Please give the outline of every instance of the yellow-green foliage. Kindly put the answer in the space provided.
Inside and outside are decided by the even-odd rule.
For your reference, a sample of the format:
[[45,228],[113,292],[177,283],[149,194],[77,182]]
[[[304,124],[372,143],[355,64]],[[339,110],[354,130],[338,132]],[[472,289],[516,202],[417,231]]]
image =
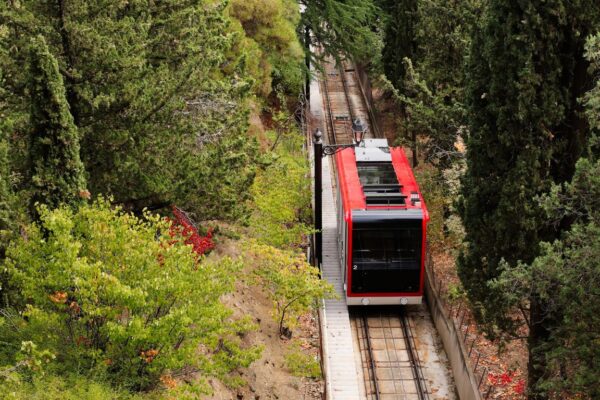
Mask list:
[[103,375],[116,384],[135,390],[147,389],[156,386],[163,375],[187,367],[195,368],[203,375],[224,377],[235,368],[247,366],[260,355],[259,348],[243,349],[238,335],[252,328],[244,321],[237,323],[231,320],[232,311],[220,302],[220,297],[232,291],[241,264],[226,258],[214,264],[198,259],[191,247],[171,237],[168,223],[155,215],[147,214],[142,218],[114,209],[103,199],[74,211],[65,207],[52,210],[40,208],[40,224],[25,227],[22,238],[9,245],[5,267],[11,283],[20,289],[21,296],[15,300],[19,313],[5,310],[0,317],[0,364],[19,366],[23,359],[22,342],[31,342],[55,358],[46,368],[60,374],[76,370],[83,373]]
[[274,150],[268,153],[273,160],[266,168],[258,171],[251,190],[254,198],[254,206],[255,210],[250,220],[254,236],[259,242],[278,247],[299,247],[304,241],[304,236],[312,232],[312,227],[307,223],[310,219],[310,189],[309,172],[307,162],[302,153],[302,137],[295,132],[279,139]]
[[81,377],[74,376],[65,378],[54,375],[46,375],[48,376],[35,377],[31,380],[24,381],[20,380],[15,380],[0,382],[0,395],[2,399],[11,400],[140,400],[143,398],[148,399],[148,396],[135,395],[123,390],[114,389],[110,385]]
[[321,377],[321,367],[317,359],[313,356],[305,352],[297,342],[294,342],[291,347],[290,351],[285,356],[285,360],[286,366],[294,376],[313,378],[316,379]]
[[263,56],[263,52],[257,42],[247,36],[240,22],[236,19],[232,17],[231,25],[231,29],[237,37],[233,44],[230,57],[237,58],[239,62],[229,64],[224,66],[224,72],[231,74],[241,67],[244,68],[244,72],[254,80],[253,84],[254,92],[259,95],[265,97],[271,92],[271,88],[272,80],[271,76],[272,68],[270,63]]
[[307,263],[302,246],[306,235],[312,232],[312,227],[305,221],[310,221],[310,186],[308,166],[302,147],[302,136],[285,121],[290,120],[283,111],[275,114],[274,120],[280,128],[277,134],[273,132],[267,133],[268,145],[272,148],[266,152],[264,158],[270,160],[264,168],[258,171],[252,189],[255,210],[250,220],[253,239],[246,245],[248,254],[254,258],[257,266],[254,272],[260,284],[273,302],[273,316],[278,325],[281,334],[290,334],[299,316],[306,313],[321,299],[333,295],[333,287],[320,279],[318,270]]
[[[303,72],[303,51],[295,31],[300,19],[299,8],[297,2],[290,0],[232,0],[229,11],[232,18],[240,23],[249,41],[257,44],[260,51],[260,60],[258,64],[263,74],[256,70],[252,72],[259,72],[259,82],[256,88],[260,94],[268,94],[271,90],[271,77],[276,85],[281,83],[286,91],[294,93],[299,90],[302,84]],[[252,50],[251,57],[255,57],[259,54],[251,44],[245,42],[244,47]]]
[[439,173],[434,169],[426,166],[415,171],[416,177],[422,191],[430,218],[427,229],[428,239],[430,246],[436,247],[443,243],[444,239],[444,211],[449,205],[449,200],[444,189],[443,181]]
[[310,311],[320,299],[334,297],[334,287],[319,277],[319,270],[308,263],[305,256],[294,251],[283,250],[270,246],[250,242],[247,247],[248,254],[255,258],[259,262],[255,272],[260,283],[265,289],[274,306],[273,317],[278,322],[280,333],[284,334],[296,326],[298,317]]
[[450,169],[443,171],[439,170],[430,166],[424,165],[416,170],[415,174],[425,201],[430,216],[430,220],[427,228],[429,245],[432,249],[451,248],[457,248],[461,242],[463,234],[463,229],[460,221],[455,212],[454,205],[458,189],[459,181],[459,177],[462,170],[462,164],[458,163]]

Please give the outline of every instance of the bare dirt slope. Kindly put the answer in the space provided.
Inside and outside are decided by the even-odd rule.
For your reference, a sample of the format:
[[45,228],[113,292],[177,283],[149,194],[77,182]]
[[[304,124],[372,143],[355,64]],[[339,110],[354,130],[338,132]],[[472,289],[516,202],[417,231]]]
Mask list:
[[[264,348],[261,358],[255,362],[247,369],[240,372],[240,376],[247,382],[246,386],[236,389],[227,387],[216,379],[209,381],[215,393],[205,399],[224,400],[265,400],[272,399],[295,400],[315,400],[322,399],[323,381],[295,376],[285,366],[285,355],[294,350],[294,343],[300,343],[303,352],[307,352],[316,358],[319,352],[318,321],[311,315],[303,316],[298,327],[294,330],[292,340],[280,338],[277,325],[271,317],[272,303],[261,289],[244,278],[238,282],[237,291],[224,299],[225,303],[233,309],[235,318],[250,315],[259,327],[258,331],[249,333],[243,340],[249,345],[263,344]],[[221,257],[225,256],[236,257],[243,256],[238,242],[230,239],[223,239],[209,257]],[[245,276],[250,276],[253,265],[246,265]]]

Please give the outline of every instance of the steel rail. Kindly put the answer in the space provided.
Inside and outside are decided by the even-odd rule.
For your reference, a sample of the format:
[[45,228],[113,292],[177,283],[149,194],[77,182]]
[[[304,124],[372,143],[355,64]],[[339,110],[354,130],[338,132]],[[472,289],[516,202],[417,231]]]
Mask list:
[[[373,352],[372,348],[370,335],[368,325],[368,318],[364,312],[361,317],[362,321],[364,338],[365,338],[367,354],[369,360],[364,360],[368,367],[368,372],[369,378],[373,383],[375,400],[380,400],[380,391],[377,378],[375,361],[373,356]],[[367,395],[368,398],[368,392]]]
[[[329,82],[327,68],[325,66],[323,76],[323,90],[325,97],[328,115],[328,121],[330,129],[330,144],[338,144],[336,133],[335,124],[332,109],[332,105],[329,87]],[[345,78],[345,71],[343,67],[337,66],[338,73],[341,81],[344,94],[344,97],[348,114],[350,120],[347,122],[351,124],[354,118],[354,115],[351,104]]]
[[335,134],[335,126],[334,122],[333,117],[331,102],[329,94],[328,81],[326,68],[325,66],[323,73],[323,91],[325,95],[329,126],[330,127],[329,132],[329,138],[330,144],[337,144]]
[[413,337],[409,322],[404,309],[400,313],[400,319],[410,364],[417,391],[417,394],[420,400],[428,400],[429,398],[427,390],[425,386],[425,379],[422,372],[420,360],[412,339]]
[[353,70],[358,84],[363,102],[367,109],[367,115],[369,119],[369,122],[375,137],[378,138],[385,138],[381,132],[378,125],[375,114],[371,105],[367,98],[366,93],[359,75],[358,72],[357,65],[355,65]]
[[347,105],[351,123],[354,121],[354,114],[352,108],[352,104],[351,104],[346,81],[345,74],[346,73],[345,68],[343,64],[343,62],[342,61],[338,67],[341,79],[345,97]]

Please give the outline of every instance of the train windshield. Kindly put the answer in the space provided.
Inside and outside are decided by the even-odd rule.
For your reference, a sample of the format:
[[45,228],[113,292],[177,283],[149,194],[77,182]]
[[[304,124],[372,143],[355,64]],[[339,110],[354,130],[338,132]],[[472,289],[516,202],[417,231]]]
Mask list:
[[398,185],[398,178],[391,162],[358,162],[357,167],[360,181],[363,186],[368,185],[386,185],[393,184]]
[[352,291],[356,293],[379,292],[419,292],[420,280],[422,239],[422,219],[396,219],[386,221],[357,222],[353,224],[352,281]]

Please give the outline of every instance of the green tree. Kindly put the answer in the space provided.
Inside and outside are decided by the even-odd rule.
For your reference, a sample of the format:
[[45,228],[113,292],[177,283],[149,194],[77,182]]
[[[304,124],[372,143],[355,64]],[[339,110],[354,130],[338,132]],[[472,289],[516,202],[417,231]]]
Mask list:
[[[3,261],[5,256],[5,251],[14,233],[17,224],[15,220],[17,200],[11,186],[10,178],[11,174],[8,153],[8,142],[6,139],[10,124],[7,120],[0,120],[0,266]],[[0,271],[0,304],[5,305],[7,304],[9,286],[8,279],[4,271]]]
[[[10,178],[11,173],[9,153],[9,143],[8,136],[13,127],[13,121],[8,118],[6,109],[7,105],[5,101],[8,95],[4,89],[0,86],[0,260],[3,255],[2,249],[6,243],[6,239],[3,234],[13,225],[11,216],[13,205],[13,196]],[[4,79],[3,72],[4,71],[0,70],[0,82]]]
[[[4,232],[10,229],[13,224],[11,215],[13,210],[13,196],[9,179],[10,173],[8,153],[8,142],[5,137],[6,133],[6,129],[3,123],[0,121],[0,249],[3,249],[5,243]],[[0,258],[2,257],[2,253],[0,250]]]
[[368,62],[378,67],[381,48],[381,39],[374,29],[379,12],[373,0],[301,0],[300,3],[303,7],[301,25],[308,28],[311,33],[311,39],[314,44],[323,48],[324,54],[338,59],[342,56],[346,56],[358,62]]
[[[246,133],[248,126],[248,112],[241,103],[242,99],[239,94],[230,98],[226,92],[212,94],[196,99],[190,107],[196,114],[197,127],[200,131],[197,138],[188,138],[187,149],[181,149],[181,158],[173,161],[178,167],[168,166],[169,158],[161,158],[164,168],[169,170],[170,176],[168,198],[173,202],[184,204],[187,210],[191,211],[197,221],[212,219],[227,219],[243,222],[250,216],[246,205],[251,195],[249,189],[253,183],[259,150],[257,140]],[[170,144],[175,147],[177,143]]]
[[422,77],[435,92],[440,92],[462,102],[465,82],[465,75],[464,70],[473,31],[478,25],[480,18],[487,6],[487,0],[462,0],[456,1],[434,0],[419,0],[418,5],[417,21],[415,28],[416,45],[415,56],[412,61]]
[[404,94],[404,85],[406,78],[406,67],[404,59],[415,60],[417,45],[416,27],[419,15],[418,12],[418,0],[381,0],[377,3],[386,16],[385,25],[384,45],[382,51],[382,64],[385,75],[400,92]]
[[[577,100],[589,87],[588,63],[584,58],[584,38],[597,23],[600,9],[591,1],[569,2],[562,1],[517,3],[503,0],[490,1],[483,29],[475,33],[472,44],[468,69],[468,104],[469,134],[467,142],[467,170],[463,183],[460,209],[466,233],[466,246],[459,259],[459,275],[472,301],[479,306],[479,316],[491,326],[496,323],[509,330],[513,327],[503,306],[503,292],[489,289],[486,283],[499,275],[498,267],[503,259],[510,266],[520,262],[531,263],[538,253],[540,240],[553,238],[558,232],[543,226],[543,215],[534,198],[548,189],[553,179],[560,182],[572,176],[576,160],[582,155],[590,131],[581,116],[581,106]],[[534,293],[529,300],[529,349],[535,349],[549,337],[549,330],[557,321],[544,317],[545,300]],[[531,351],[529,362],[529,398],[545,398],[537,384],[546,373],[546,362],[541,354]]]
[[[3,113],[3,100],[0,101],[0,266],[4,259],[6,250],[10,242],[15,236],[21,223],[26,222],[26,202],[21,201],[22,197],[15,193],[14,186],[15,175],[13,173],[10,154],[14,150],[8,146],[10,142],[8,138],[14,127],[14,121],[7,117]],[[18,289],[11,286],[4,270],[0,269],[0,307],[6,306],[11,298],[9,292]],[[2,91],[0,88],[0,100],[2,98]]]
[[381,79],[383,86],[402,112],[398,119],[400,130],[398,134],[402,143],[411,144],[426,160],[435,164],[441,169],[449,167],[451,163],[463,155],[455,149],[455,143],[459,142],[466,123],[464,69],[469,47],[471,33],[477,23],[479,14],[484,2],[480,0],[456,1],[429,0],[412,2],[379,2],[386,15],[384,26],[387,32],[383,54],[383,67],[386,79]]
[[540,358],[544,358],[547,364],[545,375],[535,383],[538,389],[550,394],[550,397],[565,396],[592,399],[600,397],[600,348],[597,344],[600,339],[600,315],[599,310],[600,294],[600,162],[582,158],[577,164],[572,182],[564,185],[554,185],[550,193],[542,198],[541,202],[550,223],[558,224],[565,216],[574,221],[572,227],[553,243],[542,243],[540,254],[530,265],[521,263],[514,267],[505,264],[502,274],[492,282],[491,287],[504,293],[509,307],[515,311],[526,309],[530,298],[534,296],[543,301],[545,318],[558,322],[549,329],[548,339],[529,350]]
[[[409,87],[406,95],[410,97],[412,103],[406,108],[411,118],[406,122],[408,131],[416,129],[418,134],[425,135],[426,139],[418,145],[424,149],[424,158],[444,169],[457,159],[462,160],[463,153],[455,148],[456,144],[461,142],[464,130],[467,124],[465,100],[465,69],[472,33],[479,22],[480,15],[487,5],[485,0],[448,1],[440,0],[425,0],[418,3],[418,19],[415,29],[417,48],[415,52],[414,67],[416,74],[406,76]],[[416,78],[420,78],[425,86],[421,89]]]
[[275,149],[267,155],[273,159],[269,164],[258,170],[257,175],[251,189],[254,201],[253,212],[250,219],[252,234],[260,243],[282,248],[299,248],[306,242],[306,238],[312,231],[310,220],[310,183],[308,166],[302,148],[302,136],[292,129],[292,132],[280,132],[280,136],[273,141]]
[[73,121],[65,95],[65,90],[56,59],[51,55],[44,39],[40,36],[33,39],[30,49],[29,76],[29,87],[31,98],[31,123],[32,127],[30,151],[31,165],[32,202],[44,204],[53,207],[63,204],[77,205],[82,199],[81,194],[86,190],[85,172],[80,158],[79,133]]
[[241,263],[228,259],[213,263],[198,259],[190,246],[184,244],[183,238],[171,237],[168,222],[148,213],[142,219],[111,207],[107,201],[100,200],[91,205],[82,205],[76,212],[66,206],[52,210],[45,207],[40,208],[40,223],[26,226],[24,235],[9,247],[4,265],[13,283],[21,289],[18,312],[3,312],[0,321],[0,340],[5,344],[0,351],[0,366],[18,362],[20,343],[30,341],[37,345],[40,351],[48,351],[57,358],[48,369],[60,375],[76,371],[91,376],[106,376],[120,386],[135,390],[152,388],[159,384],[159,378],[191,367],[197,369],[202,375],[226,378],[231,370],[248,365],[261,353],[258,347],[244,349],[239,336],[252,327],[245,320],[235,321],[231,319],[232,312],[220,300],[221,296],[232,291]]
[[[600,79],[596,79],[594,87],[584,95],[583,99],[585,106],[585,111],[587,119],[591,129],[597,134],[600,130]],[[596,33],[595,35],[590,36],[586,44],[586,57],[590,63],[590,71],[595,74],[596,78],[600,73],[600,33]],[[594,146],[591,151],[597,150]]]
[[[591,399],[600,396],[599,387],[600,366],[598,362],[598,346],[593,345],[598,341],[600,322],[598,315],[598,305],[600,273],[599,255],[600,223],[600,166],[597,137],[593,135],[589,142],[587,157],[579,160],[571,182],[560,185],[553,185],[549,193],[542,196],[539,202],[543,209],[549,226],[561,226],[566,219],[572,226],[552,243],[542,243],[540,255],[530,264],[519,263],[516,267],[503,263],[501,275],[490,284],[493,289],[508,294],[504,296],[508,309],[517,310],[527,309],[530,298],[535,297],[544,300],[544,317],[556,323],[549,327],[548,339],[529,350],[547,362],[545,374],[536,383],[539,389],[554,395],[569,395]],[[590,127],[597,132],[600,122],[600,117],[597,112],[600,101],[600,80],[596,79],[596,85],[582,98]],[[600,69],[600,35],[596,34],[588,39],[585,56],[590,63],[590,72],[597,74]]]
[[[460,139],[465,114],[463,104],[455,98],[447,97],[443,91],[434,92],[413,65],[410,59],[406,58],[404,61],[406,74],[402,92],[398,89],[384,76],[380,76],[378,84],[391,96],[395,103],[402,111],[398,121],[400,128],[397,140],[398,144],[410,144],[413,148],[413,166],[417,164],[414,158],[418,148],[424,149],[424,158],[441,169],[449,167],[453,161],[463,156],[461,151],[455,148]],[[419,143],[417,136],[421,135],[426,139]]]
[[273,87],[281,86],[287,93],[295,95],[300,91],[303,83],[304,63],[304,53],[297,35],[297,28],[301,17],[297,3],[291,0],[232,0],[230,7],[230,15],[240,23],[247,38],[255,44],[260,50],[258,54],[254,56],[259,58],[259,64],[264,76],[261,78],[264,82],[260,85],[259,94],[268,95]]
[[[6,72],[2,85],[10,95],[7,101],[11,114],[16,114],[29,107],[26,94],[27,74],[19,68],[27,58],[23,51],[31,37],[40,34],[46,39],[50,52],[57,59],[73,120],[81,136],[81,158],[88,174],[88,188],[93,193],[111,193],[116,201],[140,212],[144,207],[157,208],[174,202],[181,203],[187,200],[187,186],[203,178],[209,186],[221,189],[228,195],[204,201],[212,208],[222,207],[224,216],[235,216],[243,201],[239,196],[247,188],[252,176],[251,163],[255,147],[245,134],[247,123],[246,101],[251,89],[243,63],[232,51],[240,37],[230,32],[230,21],[225,12],[225,2],[204,0],[164,2],[116,2],[104,0],[66,2],[55,0],[47,2],[5,2],[0,5],[0,49],[0,66]],[[232,184],[220,176],[213,177],[205,171],[212,167],[199,154],[210,149],[213,153],[228,152],[232,141],[237,141],[238,151],[247,155],[241,164],[224,157],[219,168],[229,169]],[[19,142],[29,127],[19,123],[13,142]],[[29,150],[14,146],[23,155]],[[199,215],[204,209],[195,208]]]

